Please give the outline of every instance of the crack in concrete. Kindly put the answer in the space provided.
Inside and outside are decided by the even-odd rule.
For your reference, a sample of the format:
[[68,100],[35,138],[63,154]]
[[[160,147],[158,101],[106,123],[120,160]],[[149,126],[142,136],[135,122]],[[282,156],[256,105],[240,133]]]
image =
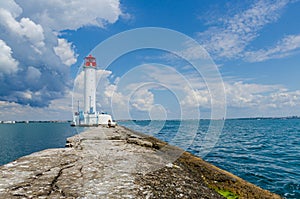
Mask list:
[[[60,169],[58,173],[53,179],[50,186],[51,186],[51,190],[49,191],[47,195],[49,196],[54,192],[58,192],[62,195],[60,196],[65,196],[65,194],[62,189],[61,190],[57,184],[56,184],[58,180],[58,179],[62,174],[64,170],[71,168],[75,166],[76,165],[71,163],[74,163],[77,161],[73,161],[75,162],[69,163],[66,164],[69,166],[66,166]],[[72,165],[68,165],[70,164],[72,164]]]

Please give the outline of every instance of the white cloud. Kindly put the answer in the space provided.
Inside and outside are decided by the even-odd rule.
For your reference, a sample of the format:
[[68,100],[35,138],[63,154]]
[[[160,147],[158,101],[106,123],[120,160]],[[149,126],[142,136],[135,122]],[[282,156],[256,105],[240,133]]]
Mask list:
[[[0,114],[0,120],[15,120],[19,121],[26,120],[68,120],[72,117],[71,100],[70,94],[66,94],[65,98],[53,100],[49,106],[50,107],[42,107],[44,108],[36,107],[32,107],[28,105],[23,105],[13,102],[4,101],[0,101],[0,105],[1,109]],[[30,93],[25,94],[24,92],[23,97],[30,97]]]
[[67,40],[58,38],[58,45],[54,47],[55,54],[59,57],[60,57],[61,60],[65,65],[70,66],[75,63],[77,62],[77,55],[75,55],[74,48],[73,46],[72,48],[72,43],[69,43]]
[[2,72],[4,74],[9,74],[17,72],[18,68],[18,61],[15,60],[12,56],[12,51],[10,47],[8,46],[7,45],[4,41],[0,39],[0,76]]
[[236,82],[230,83],[229,82],[225,83],[226,96],[227,100],[227,106],[234,107],[244,108],[249,107],[255,108],[256,107],[264,106],[265,104],[268,100],[267,98],[269,97],[270,93],[278,92],[278,90],[282,89],[282,87],[274,85],[275,86],[270,85],[252,84],[239,81],[240,82]]
[[211,96],[208,90],[200,90],[196,89],[192,90],[189,89],[189,91],[184,91],[186,92],[186,96],[181,102],[182,105],[188,107],[196,108],[203,107],[210,107],[211,100]]
[[35,47],[40,49],[41,48],[45,46],[44,39],[44,32],[42,26],[38,24],[36,24],[31,20],[28,18],[22,18],[20,21],[20,33],[21,33],[30,40]]
[[279,17],[279,11],[287,5],[288,1],[286,0],[271,1],[267,0],[261,0],[263,1],[258,1],[254,4],[248,9],[240,13],[235,14],[233,17],[220,19],[221,23],[216,26],[212,26],[207,30],[198,34],[199,39],[200,41],[208,51],[217,57],[233,58],[242,56],[245,49],[249,43],[259,36],[259,32],[264,26],[268,24],[276,21]]
[[[70,89],[69,66],[75,63],[77,55],[74,52],[76,47],[64,39],[60,38],[62,31],[68,29],[75,30],[82,27],[90,25],[105,28],[106,24],[115,23],[122,14],[120,3],[118,0],[84,1],[77,0],[71,1],[64,1],[52,0],[54,1],[11,0],[0,1],[0,62],[0,73],[7,74],[13,74],[13,76],[2,75],[0,79],[1,91],[0,100],[5,100],[21,104],[25,106],[40,107],[46,107],[51,105],[51,101],[64,97]],[[30,97],[28,91],[32,92]]]
[[154,97],[153,93],[148,90],[148,89],[143,88],[138,90],[131,96],[130,102],[132,106],[133,107],[141,111],[150,111],[154,104]]
[[42,49],[45,45],[44,40],[44,32],[42,26],[33,22],[33,21],[28,18],[21,18],[18,22],[9,11],[2,8],[0,8],[0,24],[2,24],[8,30],[17,37],[20,37],[27,40],[31,43],[31,47],[37,52],[40,54]]
[[270,106],[271,104],[273,108],[295,107],[299,107],[300,105],[300,91],[298,90],[296,91],[285,91],[272,93],[270,96]]
[[6,0],[4,1],[0,1],[0,8],[2,8],[9,11],[12,15],[15,18],[19,16],[22,12],[22,8],[17,4],[16,3],[14,0]]
[[[242,81],[234,82],[224,82],[225,85],[227,113],[228,117],[246,117],[269,116],[279,116],[300,115],[300,90],[290,91],[281,85],[269,85],[250,83],[240,82]],[[201,89],[194,89],[186,92],[186,96],[181,102],[182,107],[184,111],[188,111],[190,113],[197,108],[200,108],[200,110],[212,110],[211,104],[212,100],[209,90],[203,88]],[[203,114],[207,117],[210,115]]]
[[116,22],[122,13],[120,6],[120,2],[117,0],[102,0],[96,1],[92,0],[80,1],[82,0],[64,1],[56,0],[46,1],[24,0],[19,0],[18,3],[24,9],[24,14],[28,16],[39,23],[56,31],[67,30],[67,29],[74,30],[87,25],[91,25],[100,27],[104,27],[108,23],[112,23]]
[[286,57],[293,54],[300,50],[300,35],[287,35],[289,36],[285,36],[282,40],[277,43],[277,45],[268,49],[263,49],[256,51],[245,52],[245,58],[247,61],[254,62],[259,62],[271,59]]
[[[300,115],[300,90],[290,91],[284,87],[279,85],[271,85],[253,84],[241,82],[229,83],[228,81],[225,85],[226,89],[227,101],[228,111],[229,109],[229,115],[233,116],[243,112],[243,111],[247,110],[246,116],[279,116]],[[239,113],[235,113],[231,110],[234,110]],[[241,115],[239,116],[245,117],[245,115]]]

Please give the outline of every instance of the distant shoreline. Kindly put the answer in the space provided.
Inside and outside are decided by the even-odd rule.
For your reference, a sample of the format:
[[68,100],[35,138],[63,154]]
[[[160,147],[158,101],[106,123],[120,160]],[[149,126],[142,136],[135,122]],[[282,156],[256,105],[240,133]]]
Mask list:
[[[286,116],[284,117],[252,117],[230,118],[224,118],[224,120],[249,120],[266,119],[300,119],[300,116]],[[196,120],[222,120],[220,119],[215,119],[205,118],[201,118],[199,119],[174,119],[158,120],[152,120],[150,121],[179,121]],[[121,120],[116,120],[117,122],[128,121],[149,121],[151,120],[144,119],[119,119]]]
[[[40,120],[42,121],[36,120],[28,120],[30,121],[24,120],[20,121],[16,120],[0,120],[0,124],[5,124],[24,123],[71,123],[71,120]],[[249,117],[231,118],[224,118],[224,120],[265,120],[280,119],[284,120],[289,119],[300,119],[300,116],[286,116],[284,117]],[[201,118],[199,119],[176,119],[158,120],[151,120],[152,121],[178,121],[197,120],[223,120],[221,119],[215,119],[205,118]],[[149,120],[151,119],[119,119],[121,120],[116,120],[117,122],[136,121],[151,121]]]
[[0,124],[8,124],[23,123],[69,123],[72,121],[64,120],[50,120],[34,121],[36,120],[30,121],[25,121],[9,120],[2,120],[4,121],[0,121]]

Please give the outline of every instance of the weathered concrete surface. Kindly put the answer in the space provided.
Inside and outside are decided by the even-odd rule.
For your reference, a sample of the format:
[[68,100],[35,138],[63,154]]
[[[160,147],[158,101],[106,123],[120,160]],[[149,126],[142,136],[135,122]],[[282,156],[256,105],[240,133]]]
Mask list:
[[192,155],[158,140],[129,130],[123,127],[110,128],[102,127],[94,127],[67,140],[68,148],[44,150],[21,158],[13,162],[0,167],[0,198],[217,198],[224,198],[215,191],[218,190],[227,190],[237,195],[241,198],[279,198],[281,197],[259,188]]

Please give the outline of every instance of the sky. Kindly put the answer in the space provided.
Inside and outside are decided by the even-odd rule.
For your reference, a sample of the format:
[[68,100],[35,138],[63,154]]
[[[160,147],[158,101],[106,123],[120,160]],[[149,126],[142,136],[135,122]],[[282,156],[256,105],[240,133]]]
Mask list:
[[274,117],[300,115],[300,19],[300,2],[296,0],[221,1],[215,0],[191,0],[187,1],[159,0],[146,1],[136,0],[53,0],[49,1],[17,0],[0,1],[0,120],[72,120],[72,113],[83,106],[83,75],[82,66],[84,57],[91,54],[96,57],[98,66],[97,75],[99,82],[97,88],[97,110],[110,113],[116,119],[184,119],[207,118]]

